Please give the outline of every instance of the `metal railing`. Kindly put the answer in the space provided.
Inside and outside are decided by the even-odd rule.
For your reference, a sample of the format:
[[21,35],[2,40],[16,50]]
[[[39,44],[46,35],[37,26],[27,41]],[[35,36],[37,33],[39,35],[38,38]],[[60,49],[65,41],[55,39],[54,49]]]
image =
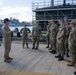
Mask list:
[[[51,7],[51,2],[48,2],[44,1],[44,2],[32,3],[32,10],[35,10],[39,8],[50,7]],[[76,0],[66,0],[66,5],[76,5]],[[64,5],[63,4],[63,0],[55,0],[54,2],[54,6]]]
[[[75,19],[74,14],[76,16],[76,14],[72,12],[76,12],[76,8],[73,6],[76,5],[76,0],[66,0],[66,5],[63,4],[63,0],[56,0],[54,1],[54,6],[51,6],[51,2],[46,2],[45,0],[44,2],[32,3],[32,11],[33,11],[33,16],[32,17],[34,18],[32,19],[34,21],[34,20],[43,21],[44,22],[44,25],[45,25],[45,21],[51,20],[50,19],[55,19],[56,21],[61,18],[60,17],[64,16],[65,17],[66,16],[69,20]],[[53,11],[53,7],[55,7],[56,10],[55,11],[56,11],[56,14],[52,15],[49,12],[47,12],[49,10],[49,11]],[[67,10],[71,10],[70,13],[67,13],[65,14],[63,11],[59,10],[62,9],[62,6],[63,6],[63,10],[66,10],[67,11]],[[37,12],[38,9],[38,12],[41,12],[42,11],[43,12],[43,14],[40,14],[39,15],[35,13]],[[67,6],[70,6],[70,7],[67,7]],[[52,8],[51,10],[50,8]],[[60,14],[60,13],[62,13]],[[46,15],[46,14],[48,14]],[[56,7],[55,6],[56,6]],[[61,8],[60,7],[61,7]],[[71,10],[72,9],[72,10]],[[42,10],[43,10],[43,11]],[[48,18],[47,17],[48,17]],[[45,27],[45,26],[44,27]]]

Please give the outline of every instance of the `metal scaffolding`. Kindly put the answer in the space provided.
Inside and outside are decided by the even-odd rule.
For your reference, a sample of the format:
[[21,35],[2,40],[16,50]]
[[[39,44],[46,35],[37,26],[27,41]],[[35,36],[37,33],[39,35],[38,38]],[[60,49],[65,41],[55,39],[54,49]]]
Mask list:
[[[63,1],[59,0],[54,0],[53,4],[54,3],[53,5],[51,2],[44,2],[46,1],[37,3],[32,3],[32,9],[33,13],[32,18],[33,21],[37,20],[38,21],[43,21],[44,23],[43,22],[44,26],[44,30],[46,28],[45,24],[46,26],[46,21],[53,19],[55,19],[57,21],[62,17],[64,17],[64,19],[69,19],[70,20],[75,19],[76,15],[76,0],[61,0]],[[68,13],[68,11],[69,11],[69,12]]]

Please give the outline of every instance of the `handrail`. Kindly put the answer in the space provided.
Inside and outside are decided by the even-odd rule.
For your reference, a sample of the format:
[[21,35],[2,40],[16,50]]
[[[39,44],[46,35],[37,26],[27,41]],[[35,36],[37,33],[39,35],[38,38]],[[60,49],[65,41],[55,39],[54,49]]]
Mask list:
[[[35,10],[37,8],[41,8],[51,6],[51,2],[47,2],[46,1],[42,2],[32,3],[32,9]],[[67,0],[66,3],[66,5],[76,5],[76,0]],[[63,5],[63,1],[56,0],[55,2],[54,0],[54,6],[56,6]]]

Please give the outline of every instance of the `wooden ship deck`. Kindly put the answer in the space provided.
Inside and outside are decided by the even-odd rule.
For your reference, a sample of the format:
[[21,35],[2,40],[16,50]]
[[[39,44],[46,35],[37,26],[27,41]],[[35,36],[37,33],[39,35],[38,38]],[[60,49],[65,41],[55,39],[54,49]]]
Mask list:
[[29,44],[29,47],[31,48],[27,49],[28,48],[22,49],[22,47],[21,43],[18,42],[14,43],[16,42],[12,42],[12,49],[10,55],[10,56],[14,58],[14,60],[10,63],[8,64],[3,62],[4,58],[3,59],[4,50],[3,43],[1,47],[0,45],[0,75],[73,75],[73,73],[75,69],[74,67],[70,67],[66,66],[67,62],[69,59],[65,57],[65,60],[64,61],[60,61],[60,63],[55,57],[55,55],[53,55],[50,53],[48,51],[45,47],[46,47],[46,44],[40,44],[39,50],[32,50],[32,44]]

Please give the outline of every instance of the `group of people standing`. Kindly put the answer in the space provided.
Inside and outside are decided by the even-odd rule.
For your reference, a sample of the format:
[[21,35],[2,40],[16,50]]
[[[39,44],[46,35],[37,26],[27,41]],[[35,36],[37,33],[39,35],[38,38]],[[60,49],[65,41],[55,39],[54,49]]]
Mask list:
[[51,52],[52,54],[56,54],[56,53],[59,55],[55,56],[56,59],[57,57],[59,61],[60,61],[64,60],[64,56],[66,53],[66,56],[71,58],[70,61],[70,63],[66,65],[70,66],[74,66],[76,59],[76,49],[75,51],[76,47],[76,43],[75,45],[76,41],[76,31],[75,22],[73,21],[70,22],[66,20],[65,21],[62,19],[59,20],[59,24],[60,26],[59,27],[56,25],[54,20],[49,21],[47,27],[47,40],[48,44],[46,48],[50,48],[48,49],[50,53]]
[[[11,33],[17,32],[16,31],[16,30],[11,31],[9,27],[9,22],[11,21],[7,18],[5,18],[4,21],[4,25],[2,27],[2,34],[4,46],[5,51],[4,49],[4,62],[8,63],[12,62],[10,61],[14,59],[9,56],[9,55],[11,48]],[[36,22],[34,27],[33,28],[32,32],[33,42],[33,48],[31,48],[37,50],[39,46],[39,41],[41,34],[41,26],[39,26],[39,22]],[[22,29],[21,29],[20,33],[22,33],[22,46],[24,50],[25,46],[25,42],[26,44],[26,48],[29,48],[28,43],[28,33],[30,33],[30,30],[26,27],[26,23]],[[35,44],[37,43],[37,45]],[[36,48],[35,46],[36,45]]]
[[[60,61],[64,60],[64,58],[65,53],[67,57],[70,57],[70,60],[68,64],[66,65],[70,66],[74,66],[76,61],[76,49],[75,51],[76,47],[76,31],[75,22],[73,21],[70,22],[67,20],[64,21],[64,19],[61,19],[58,21],[60,26],[58,27],[56,24],[54,19],[49,21],[48,20],[47,31],[47,47],[45,48],[48,48],[49,52],[53,54],[57,54],[59,55],[55,56],[56,59],[57,57],[59,61]],[[14,32],[15,32],[15,30],[11,31],[8,25],[9,25],[9,19],[7,18],[5,19],[4,20],[4,24],[2,28],[3,41],[5,50],[4,57],[4,62],[8,63],[12,62],[10,61],[14,59],[10,57],[9,58],[9,54],[11,49],[11,33]],[[37,20],[34,26],[32,31],[33,43],[33,47],[32,49],[38,50],[40,37],[41,35],[41,30],[42,32],[41,27],[42,26],[40,26],[38,21]],[[27,29],[26,25],[24,25],[24,29],[23,27],[20,32],[24,35],[22,35],[22,39],[23,45],[22,43],[23,48],[25,48],[24,46],[26,41],[26,47],[29,48],[28,43],[28,27]],[[37,42],[37,46],[36,44]]]
[[[47,30],[47,47],[45,48],[48,48],[49,52],[53,54],[57,54],[58,55],[54,57],[59,59],[57,60],[60,61],[64,60],[64,55],[67,55],[65,56],[70,57],[69,64],[68,62],[67,66],[75,66],[76,58],[76,28],[75,23],[76,25],[75,21],[72,21],[70,22],[67,20],[64,21],[64,19],[61,19],[57,22],[59,22],[59,27],[56,25],[54,20],[48,21]],[[76,72],[75,73],[76,75]]]
[[[37,21],[35,24],[35,25],[32,30],[32,34],[33,42],[33,48],[32,49],[38,50],[40,37],[41,35],[41,26],[39,26],[39,22]],[[24,49],[25,47],[25,41],[26,43],[26,47],[29,48],[28,43],[28,33],[30,33],[30,31],[26,26],[26,25],[23,26],[25,27],[21,29],[20,33],[22,33],[22,45]],[[36,46],[36,44],[37,44],[37,45]]]

